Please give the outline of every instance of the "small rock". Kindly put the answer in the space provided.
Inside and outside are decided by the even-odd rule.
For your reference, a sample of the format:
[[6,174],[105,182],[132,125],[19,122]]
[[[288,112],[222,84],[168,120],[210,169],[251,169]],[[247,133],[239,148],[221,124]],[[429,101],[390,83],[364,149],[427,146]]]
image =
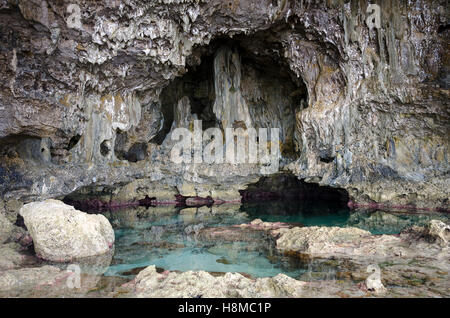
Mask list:
[[439,244],[444,246],[447,245],[450,240],[450,226],[441,221],[437,220],[431,220],[428,225],[426,229],[426,235],[430,238],[439,243]]

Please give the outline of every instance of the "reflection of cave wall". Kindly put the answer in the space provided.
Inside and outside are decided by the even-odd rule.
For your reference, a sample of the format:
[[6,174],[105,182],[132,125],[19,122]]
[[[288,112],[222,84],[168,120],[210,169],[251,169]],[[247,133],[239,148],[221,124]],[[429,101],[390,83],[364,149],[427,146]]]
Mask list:
[[190,68],[186,75],[176,79],[165,88],[160,95],[161,109],[164,116],[164,127],[152,141],[160,145],[171,129],[174,118],[174,109],[180,99],[186,95],[189,99],[192,111],[197,118],[202,120],[203,130],[212,127],[242,127],[242,123],[251,124],[253,128],[280,128],[281,153],[286,157],[295,157],[297,152],[295,130],[296,120],[296,112],[306,107],[307,94],[305,85],[301,79],[293,75],[281,57],[273,54],[278,48],[268,49],[272,45],[263,41],[264,37],[248,37],[242,36],[235,39],[221,39],[213,41],[208,47],[198,49],[197,55],[201,57],[201,63]]

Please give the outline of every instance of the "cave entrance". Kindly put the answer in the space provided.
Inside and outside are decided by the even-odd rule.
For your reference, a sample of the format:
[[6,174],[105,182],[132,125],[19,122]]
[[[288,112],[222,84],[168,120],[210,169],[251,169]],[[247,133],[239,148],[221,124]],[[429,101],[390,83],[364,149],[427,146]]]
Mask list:
[[240,191],[242,199],[242,203],[241,210],[247,212],[251,218],[260,218],[264,221],[274,221],[297,222],[307,225],[332,225],[336,226],[345,225],[349,216],[350,210],[347,206],[349,195],[345,189],[322,186],[315,183],[309,183],[298,179],[295,175],[287,173],[280,173],[260,178],[258,182],[248,185],[247,189]]
[[249,184],[245,190],[240,190],[242,198],[242,202],[246,203],[266,201],[281,201],[301,202],[311,204],[319,201],[333,207],[346,207],[349,199],[348,193],[345,189],[322,186],[316,183],[308,183],[302,180],[298,179],[295,175],[287,173],[278,173],[273,175],[261,177],[257,183]]
[[228,127],[237,128],[245,125],[244,130],[249,125],[254,128],[280,128],[280,148],[282,157],[295,160],[299,155],[298,137],[296,133],[296,113],[307,107],[307,91],[305,83],[291,71],[288,64],[281,55],[282,47],[278,40],[269,35],[269,30],[251,36],[245,35],[237,36],[232,39],[228,38],[221,38],[213,41],[206,47],[197,48],[187,62],[189,66],[186,75],[176,79],[163,89],[160,95],[161,111],[164,117],[163,127],[152,142],[161,144],[171,129],[175,118],[176,107],[181,98],[187,96],[190,102],[191,114],[202,120],[202,126],[204,130],[211,127],[218,127],[223,130]]

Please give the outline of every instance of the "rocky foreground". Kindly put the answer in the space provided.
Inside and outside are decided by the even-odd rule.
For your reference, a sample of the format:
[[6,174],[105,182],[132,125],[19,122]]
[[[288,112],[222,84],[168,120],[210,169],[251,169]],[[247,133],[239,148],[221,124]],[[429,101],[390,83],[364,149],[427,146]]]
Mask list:
[[[82,223],[73,222],[84,213],[72,209],[62,219],[57,213],[69,209],[63,203],[51,200],[26,206],[21,212],[30,231],[23,235],[31,235],[36,251],[17,241],[17,236],[9,236],[9,243],[0,245],[0,297],[60,297],[64,296],[83,297],[392,297],[401,296],[449,297],[450,283],[450,226],[441,221],[433,220],[423,227],[413,226],[398,235],[373,235],[368,231],[351,227],[304,227],[298,224],[273,223],[256,220],[250,223],[227,227],[197,228],[191,230],[196,239],[208,241],[251,241],[257,239],[272,247],[275,253],[306,263],[315,270],[307,271],[295,279],[282,274],[273,277],[255,278],[243,273],[211,273],[200,271],[169,271],[151,266],[141,270],[133,280],[119,277],[107,277],[103,276],[111,261],[113,251],[110,246],[109,230],[103,228],[100,216],[86,215]],[[92,252],[99,252],[94,246],[105,246],[106,253],[84,258],[85,246],[69,244],[70,240],[83,239],[92,243]],[[86,226],[98,229],[104,236],[91,237],[94,231],[88,231],[88,236],[81,235]],[[48,217],[32,217],[33,211],[50,208],[49,213],[39,213]],[[43,228],[54,233],[51,240],[44,240],[45,236],[38,230]],[[69,253],[80,269],[70,267],[66,260]],[[52,254],[45,254],[47,242],[52,248]],[[44,255],[49,259],[58,262],[49,262],[42,259]],[[57,232],[64,227],[66,232]],[[64,250],[64,254],[55,254]]]

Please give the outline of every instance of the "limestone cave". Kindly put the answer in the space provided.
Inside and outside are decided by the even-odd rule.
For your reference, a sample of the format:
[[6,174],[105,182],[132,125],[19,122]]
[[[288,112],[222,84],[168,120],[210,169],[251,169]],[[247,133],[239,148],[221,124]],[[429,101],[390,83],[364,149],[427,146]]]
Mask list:
[[232,0],[168,0],[160,1],[132,0],[93,1],[77,0],[0,0],[0,298],[292,298],[292,305],[298,306],[297,298],[449,297],[450,209],[449,5],[447,0],[374,1],[364,0]]

